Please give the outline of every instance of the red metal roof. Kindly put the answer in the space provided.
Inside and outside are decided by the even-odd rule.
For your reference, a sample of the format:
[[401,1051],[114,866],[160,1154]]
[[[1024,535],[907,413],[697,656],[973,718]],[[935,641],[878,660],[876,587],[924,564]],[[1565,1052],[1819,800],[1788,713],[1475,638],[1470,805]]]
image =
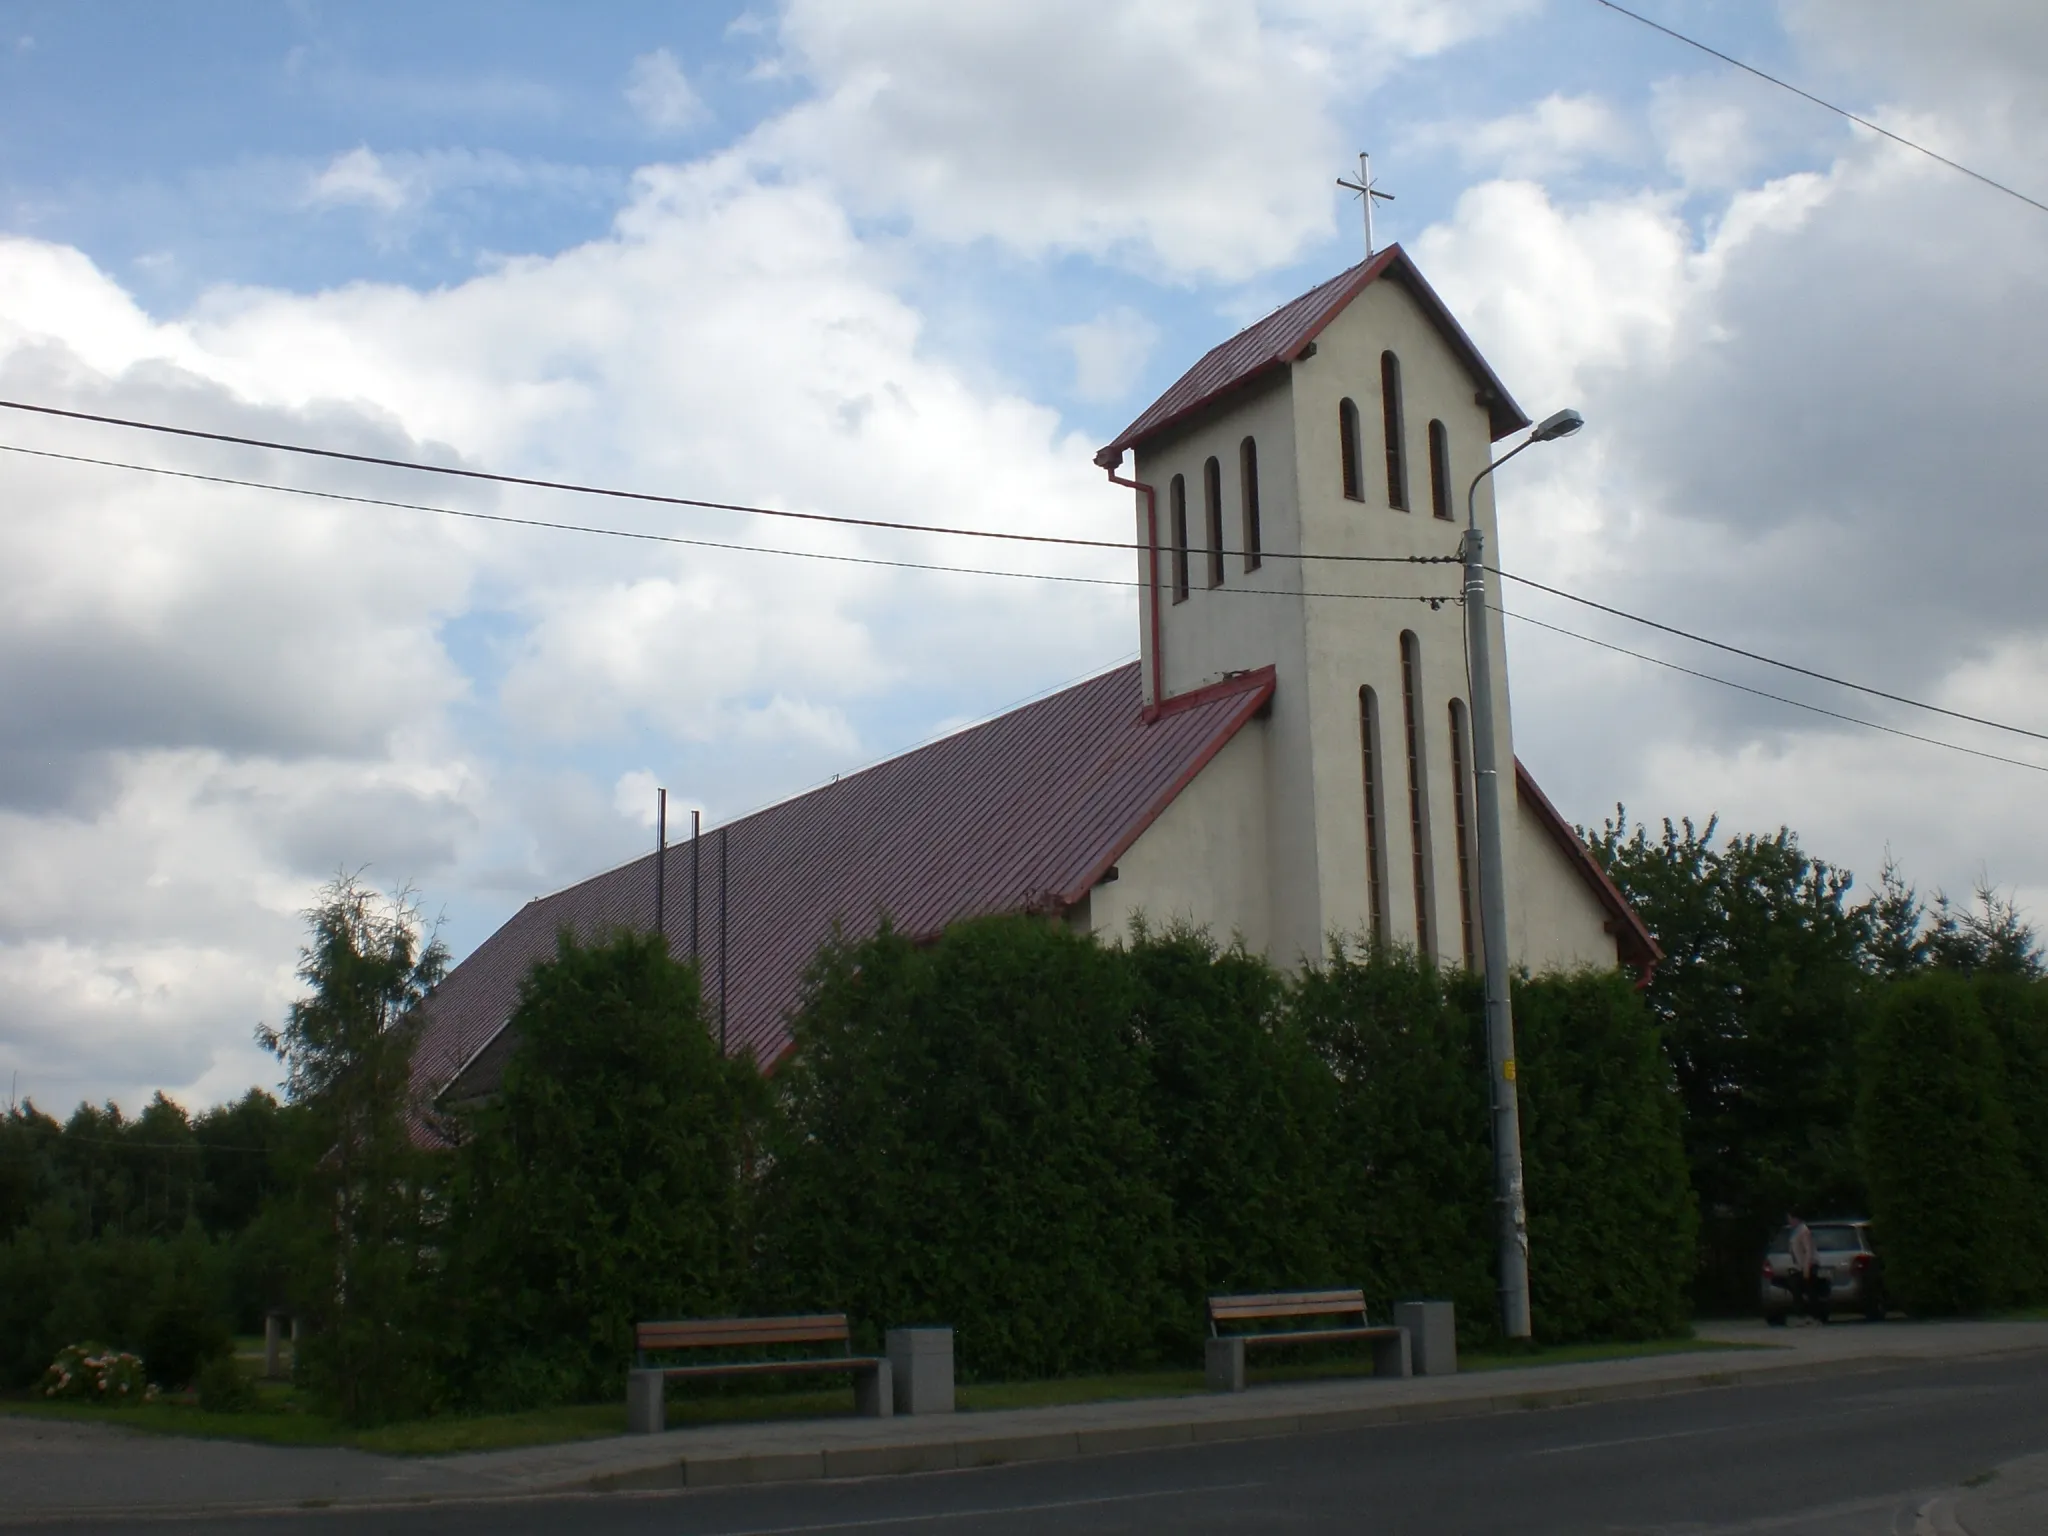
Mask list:
[[[728,840],[727,982],[729,1046],[769,1066],[790,1046],[786,1017],[797,1002],[804,969],[837,920],[852,937],[871,932],[884,912],[907,933],[933,936],[961,917],[1020,910],[1062,911],[1083,897],[1187,783],[1272,695],[1271,667],[1173,699],[1151,725],[1142,720],[1139,666],[1133,663],[707,833],[699,846],[699,945],[707,1003],[715,1008],[718,991],[718,847]],[[652,927],[655,856],[650,855],[525,906],[451,972],[432,996],[414,1078],[426,1095],[438,1095],[471,1064],[491,1077],[504,1052],[488,1050],[516,1005],[520,980],[535,962],[552,956],[560,929],[591,940],[612,929]],[[687,841],[669,848],[665,881],[666,925],[672,952],[688,955],[692,851]]]
[[1303,350],[1368,284],[1384,276],[1404,284],[1473,375],[1481,402],[1487,406],[1494,440],[1530,424],[1462,328],[1398,244],[1296,298],[1208,352],[1096,457],[1097,464],[1114,469],[1127,451],[1226,394],[1301,356]]

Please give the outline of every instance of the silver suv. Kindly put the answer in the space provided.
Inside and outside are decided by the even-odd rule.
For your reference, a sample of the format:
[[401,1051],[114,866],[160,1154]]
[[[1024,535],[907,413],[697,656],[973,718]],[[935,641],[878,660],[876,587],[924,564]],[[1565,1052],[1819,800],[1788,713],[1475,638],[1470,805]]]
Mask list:
[[[1867,1219],[1809,1222],[1816,1252],[1815,1294],[1810,1298],[1811,1313],[1825,1323],[1833,1308],[1858,1311],[1869,1321],[1882,1321],[1887,1314],[1882,1261],[1874,1249]],[[1772,1326],[1783,1326],[1799,1305],[1791,1285],[1797,1274],[1790,1253],[1791,1228],[1783,1227],[1772,1238],[1763,1261],[1760,1290],[1764,1319]]]

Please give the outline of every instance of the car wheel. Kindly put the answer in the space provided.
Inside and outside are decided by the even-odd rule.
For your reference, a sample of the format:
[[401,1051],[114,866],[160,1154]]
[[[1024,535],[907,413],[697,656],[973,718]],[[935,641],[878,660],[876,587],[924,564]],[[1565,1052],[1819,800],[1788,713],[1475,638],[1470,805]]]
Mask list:
[[1765,1314],[1765,1320],[1768,1326],[1776,1328],[1786,1327],[1788,1322],[1787,1314],[1780,1312],[1773,1312]]
[[1887,1316],[1886,1300],[1879,1292],[1866,1303],[1864,1317],[1867,1322],[1877,1323],[1885,1321]]

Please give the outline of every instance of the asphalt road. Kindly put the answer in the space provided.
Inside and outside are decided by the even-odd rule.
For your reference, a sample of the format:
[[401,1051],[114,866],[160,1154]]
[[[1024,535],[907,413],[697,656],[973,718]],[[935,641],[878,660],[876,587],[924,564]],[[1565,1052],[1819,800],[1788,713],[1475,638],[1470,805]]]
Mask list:
[[66,1525],[66,1531],[215,1529],[240,1535],[374,1531],[429,1536],[568,1531],[703,1536],[847,1532],[864,1536],[1057,1533],[1258,1531],[1384,1533],[1774,1532],[1774,1536],[1872,1536],[1913,1531],[1913,1510],[1927,1498],[2019,1455],[2048,1448],[2048,1356],[2028,1355],[1987,1363],[1915,1367],[1791,1384],[1712,1390],[1644,1401],[935,1475],[739,1489],[240,1517]]

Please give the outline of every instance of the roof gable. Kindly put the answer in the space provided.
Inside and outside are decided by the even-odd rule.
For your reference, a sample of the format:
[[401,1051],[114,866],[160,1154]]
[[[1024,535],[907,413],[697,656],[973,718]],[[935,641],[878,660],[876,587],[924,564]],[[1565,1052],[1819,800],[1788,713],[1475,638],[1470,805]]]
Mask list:
[[1607,926],[1616,938],[1619,961],[1636,968],[1644,985],[1664,953],[1637,911],[1597,861],[1576,830],[1555,807],[1517,757],[1515,765],[1518,802],[1529,808],[1607,913]]
[[1530,422],[1445,305],[1397,243],[1287,303],[1207,353],[1095,457],[1097,464],[1114,469],[1126,452],[1228,394],[1296,360],[1338,314],[1374,281],[1389,277],[1406,288],[1472,376],[1479,402],[1487,408],[1494,440],[1527,426]]
[[[729,824],[700,843],[694,895],[707,1000],[715,1010],[719,987],[719,842],[726,841],[728,1039],[767,1067],[790,1047],[786,1018],[799,1001],[803,972],[836,923],[856,937],[872,931],[885,912],[900,929],[923,937],[965,917],[1005,911],[1061,912],[1079,900],[1227,741],[1266,704],[1274,687],[1271,667],[1172,700],[1149,725],[1143,718],[1139,666],[1135,662]],[[646,929],[652,924],[655,856],[651,854],[523,907],[448,975],[430,1000],[413,1076],[425,1096],[438,1095],[471,1066],[482,1073],[506,1054],[490,1047],[517,1005],[520,982],[535,963],[550,957],[563,928],[591,941],[616,928]],[[693,850],[688,842],[670,846],[665,876],[668,941],[679,957],[689,955]]]

